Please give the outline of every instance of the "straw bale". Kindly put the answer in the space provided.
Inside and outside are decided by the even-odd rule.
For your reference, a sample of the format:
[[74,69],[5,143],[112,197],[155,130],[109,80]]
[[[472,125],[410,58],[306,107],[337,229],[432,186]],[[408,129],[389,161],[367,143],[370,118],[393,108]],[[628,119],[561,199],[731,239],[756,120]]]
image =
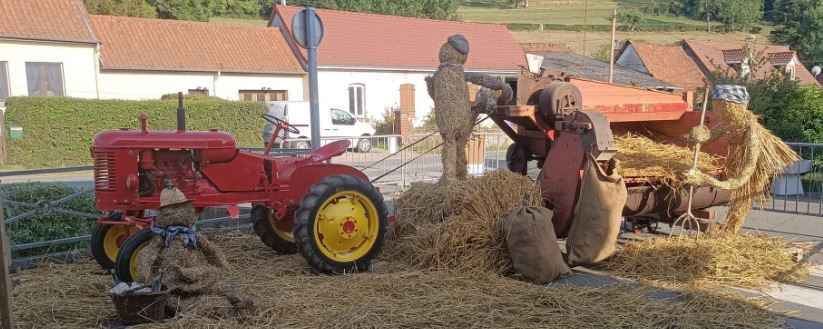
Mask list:
[[[625,177],[645,178],[649,180],[660,181],[672,186],[681,186],[682,174],[691,169],[694,151],[690,148],[660,141],[656,141],[646,136],[630,133],[614,138],[615,145],[619,150],[615,157],[621,163],[621,174]],[[701,152],[698,159],[698,168],[705,173],[717,172],[723,169],[723,157]]]
[[478,177],[474,177],[448,185],[441,184],[417,185],[402,194],[396,201],[397,221],[389,230],[385,254],[388,259],[403,261],[412,267],[420,269],[441,268],[490,271],[497,273],[508,273],[511,269],[511,263],[506,248],[502,223],[503,219],[524,205],[542,206],[541,192],[539,186],[529,178],[506,170],[501,170]]
[[795,257],[789,252],[790,244],[779,238],[753,234],[727,234],[717,233],[698,239],[687,237],[655,238],[627,243],[609,265],[616,275],[631,278],[650,281],[671,286],[687,286],[705,288],[713,287],[721,284],[752,288],[764,288],[774,281],[796,282],[804,279],[808,274],[810,265],[795,263]]
[[[403,328],[673,328],[775,328],[784,326],[784,316],[768,310],[764,299],[749,300],[730,295],[720,296],[697,292],[667,299],[649,299],[652,291],[642,288],[618,286],[595,289],[561,286],[545,287],[509,279],[487,272],[426,271],[403,269],[401,264],[380,261],[373,267],[375,272],[329,276],[315,274],[299,255],[279,255],[260,243],[258,237],[246,235],[228,235],[213,239],[226,253],[230,264],[225,273],[233,287],[256,298],[259,311],[246,317],[220,317],[206,316],[191,310],[184,310],[175,318],[159,324],[138,325],[134,328]],[[116,313],[105,292],[113,280],[88,259],[79,263],[62,265],[47,264],[16,274],[22,283],[15,291],[15,310],[21,328],[90,328],[102,325]]]

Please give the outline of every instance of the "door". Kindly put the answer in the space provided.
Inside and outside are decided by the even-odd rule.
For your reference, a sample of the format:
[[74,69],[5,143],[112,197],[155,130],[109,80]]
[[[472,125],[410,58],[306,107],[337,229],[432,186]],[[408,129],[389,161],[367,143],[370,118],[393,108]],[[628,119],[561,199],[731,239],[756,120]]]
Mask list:
[[323,135],[331,137],[352,136],[359,136],[355,130],[356,119],[348,112],[337,109],[330,109],[331,125],[328,127],[323,127],[324,132]]

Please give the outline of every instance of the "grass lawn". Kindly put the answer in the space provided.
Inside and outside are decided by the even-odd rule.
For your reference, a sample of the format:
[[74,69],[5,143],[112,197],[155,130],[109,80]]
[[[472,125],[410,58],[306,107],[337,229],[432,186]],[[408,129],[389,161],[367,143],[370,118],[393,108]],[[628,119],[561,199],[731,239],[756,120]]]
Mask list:
[[[577,53],[584,54],[591,56],[601,47],[609,47],[611,32],[587,32],[584,39],[584,33],[567,31],[514,31],[513,34],[518,42],[531,42],[564,43]],[[692,32],[620,32],[616,35],[618,40],[624,40],[628,39],[659,44],[671,44],[685,39],[711,41],[738,42],[743,43],[750,34],[744,32],[728,33],[711,33],[694,31]],[[757,36],[757,43],[768,43],[767,31]]]
[[241,25],[248,25],[264,27],[267,26],[268,21],[266,19],[253,17],[245,18],[223,17],[211,17],[209,21],[212,23],[226,24]]

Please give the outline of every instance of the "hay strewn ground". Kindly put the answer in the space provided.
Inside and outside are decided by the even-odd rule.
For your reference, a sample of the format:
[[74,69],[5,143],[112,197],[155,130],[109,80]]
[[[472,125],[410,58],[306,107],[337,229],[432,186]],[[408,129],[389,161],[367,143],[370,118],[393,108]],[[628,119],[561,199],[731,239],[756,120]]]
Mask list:
[[[313,275],[299,255],[281,256],[266,248],[254,235],[228,235],[214,239],[227,255],[231,266],[226,279],[238,289],[256,297],[260,314],[243,322],[233,319],[214,319],[199,317],[189,311],[163,324],[142,325],[137,328],[403,328],[434,327],[461,328],[662,328],[775,328],[784,325],[782,316],[768,311],[763,300],[744,300],[737,297],[712,295],[699,293],[687,295],[675,302],[648,299],[645,291],[619,287],[596,290],[570,287],[542,287],[490,274],[436,271],[402,270],[399,265],[382,261],[375,265],[375,272],[337,276]],[[94,328],[116,314],[105,293],[112,280],[90,261],[65,265],[46,265],[14,275],[23,282],[15,291],[15,311],[22,328]]]
[[787,282],[797,282],[808,276],[810,265],[796,263],[793,256],[786,250],[791,246],[781,238],[750,234],[718,235],[696,239],[688,237],[655,238],[627,243],[609,265],[616,275],[641,280],[645,280],[669,286],[687,286],[708,288],[723,284],[752,288],[765,288],[774,281]]
[[403,261],[411,267],[419,269],[432,269],[477,270],[505,274],[512,268],[506,249],[502,223],[503,218],[524,205],[543,206],[540,187],[529,178],[506,170],[499,170],[480,177],[473,177],[447,185],[433,184],[413,186],[396,200],[397,222],[390,228],[385,251],[387,259]]
[[[633,134],[627,134],[620,136],[615,136],[614,141],[619,151],[614,157],[620,161],[621,169],[619,173],[625,177],[649,177],[661,178],[670,184],[676,184],[682,177],[682,173],[691,169],[693,158],[693,150],[689,148],[667,143],[658,142],[644,136]],[[723,168],[724,161],[721,157],[701,152],[698,163],[699,170],[704,173],[716,172]]]

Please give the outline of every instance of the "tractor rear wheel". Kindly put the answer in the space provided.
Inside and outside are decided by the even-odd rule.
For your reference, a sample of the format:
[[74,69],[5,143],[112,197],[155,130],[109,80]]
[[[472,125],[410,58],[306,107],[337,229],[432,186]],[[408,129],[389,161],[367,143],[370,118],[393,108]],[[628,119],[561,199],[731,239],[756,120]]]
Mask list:
[[133,282],[137,274],[137,266],[138,256],[141,250],[148,245],[154,235],[149,229],[144,229],[130,236],[122,245],[116,259],[114,270],[114,274],[116,279],[121,282]]
[[92,255],[98,264],[103,268],[107,270],[114,268],[117,255],[121,245],[133,234],[140,230],[136,227],[125,225],[97,224],[91,237],[90,246],[90,250]]
[[284,254],[293,254],[297,252],[294,236],[291,231],[282,229],[277,226],[278,221],[272,209],[262,205],[255,205],[252,210],[251,214],[251,218],[254,224],[254,231],[260,238],[263,243],[279,253]]
[[313,268],[322,273],[331,274],[365,271],[381,250],[387,229],[387,210],[382,197],[368,181],[349,175],[337,175],[328,177],[312,186],[309,192],[303,197],[295,214],[295,225],[294,236],[297,243],[297,249]]

